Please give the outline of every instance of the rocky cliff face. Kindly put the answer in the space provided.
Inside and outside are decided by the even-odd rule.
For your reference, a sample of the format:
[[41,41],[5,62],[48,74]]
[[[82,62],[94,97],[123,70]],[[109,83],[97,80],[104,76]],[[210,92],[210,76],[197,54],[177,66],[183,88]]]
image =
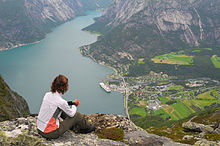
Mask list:
[[50,32],[53,27],[57,25],[72,19],[79,15],[83,15],[85,11],[100,8],[106,7],[110,2],[109,0],[99,1],[101,0],[87,0],[89,1],[81,0],[35,0],[37,1],[23,0],[18,1],[14,0],[0,0],[0,49],[5,49],[14,47],[20,45],[37,41],[43,38],[49,32]]
[[[181,49],[190,47],[205,46],[205,45],[212,46],[218,46],[220,43],[220,19],[218,15],[220,12],[220,2],[216,0],[211,1],[207,0],[191,0],[189,1],[173,0],[164,1],[160,0],[131,0],[127,1],[121,0],[115,0],[113,4],[108,8],[103,16],[96,20],[96,23],[85,29],[90,29],[95,31],[99,31],[101,30],[104,35],[100,40],[91,46],[89,52],[94,58],[101,61],[106,60],[110,62],[120,62],[120,56],[117,52],[125,52],[130,54],[134,58],[139,58],[153,56],[157,54]],[[99,25],[103,29],[97,29]]]
[[0,75],[0,121],[9,120],[7,119],[12,119],[28,115],[29,114],[30,114],[28,106],[25,100],[20,96],[9,88],[9,87],[4,81],[2,77]]
[[[43,138],[37,133],[36,128],[36,117],[19,118],[11,121],[5,121],[0,123],[0,144],[3,145],[15,145],[13,144],[20,145],[98,145],[96,146],[110,145],[114,146],[137,145],[163,146],[179,146],[185,144],[176,143],[167,138],[161,137],[151,134],[146,133],[145,131],[137,127],[125,117],[118,115],[96,114],[86,115],[86,118],[92,123],[97,126],[97,130],[90,134],[80,134],[69,130],[62,136],[57,139],[53,140],[47,140]],[[118,142],[108,139],[101,139],[97,136],[101,130],[112,127],[116,127],[122,129],[124,132],[124,138],[122,142]]]

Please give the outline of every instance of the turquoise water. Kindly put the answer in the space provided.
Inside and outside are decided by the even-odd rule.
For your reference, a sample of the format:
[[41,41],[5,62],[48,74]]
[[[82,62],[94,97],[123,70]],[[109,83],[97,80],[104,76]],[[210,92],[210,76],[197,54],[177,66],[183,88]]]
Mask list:
[[24,46],[0,52],[0,73],[4,78],[11,88],[25,98],[28,103],[31,113],[38,113],[44,94],[49,91],[52,80],[59,74],[63,74],[69,78],[69,90],[63,97],[64,99],[69,100],[79,99],[81,103],[78,110],[83,113],[103,113],[124,114],[123,103],[123,95],[117,92],[107,93],[99,86],[99,82],[103,81],[107,73],[108,74],[113,73],[113,70],[104,66],[94,63],[91,59],[81,56],[78,48],[84,45],[94,43],[97,39],[97,35],[82,31],[81,29],[93,23],[93,18],[101,15],[101,12],[92,11],[87,13],[87,16],[81,16],[54,29],[52,33],[48,34],[45,39],[38,43]]

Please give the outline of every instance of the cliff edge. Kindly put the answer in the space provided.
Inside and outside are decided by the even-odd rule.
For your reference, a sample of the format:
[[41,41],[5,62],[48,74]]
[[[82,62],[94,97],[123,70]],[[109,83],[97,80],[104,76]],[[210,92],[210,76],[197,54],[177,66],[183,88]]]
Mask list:
[[30,114],[29,108],[27,102],[19,95],[15,92],[11,90],[9,86],[8,86],[0,75],[0,121],[2,121],[16,118],[28,115]]
[[[85,115],[86,118],[97,127],[96,131],[92,133],[88,134],[82,134],[69,130],[63,135],[57,139],[53,140],[48,140],[43,138],[37,133],[36,124],[36,116],[30,116],[26,118],[19,118],[9,121],[5,121],[0,123],[0,144],[3,145],[62,145],[101,145],[99,146],[108,145],[112,145],[116,146],[121,145],[137,145],[160,146],[174,146],[185,145],[183,144],[177,143],[167,138],[156,136],[158,135],[149,134],[136,126],[130,121],[126,117],[119,115],[106,114],[102,114],[96,113],[98,114]],[[105,129],[111,128],[113,127],[118,128],[123,130],[124,136],[123,140],[119,141],[115,141],[108,139],[102,139],[97,136]]]

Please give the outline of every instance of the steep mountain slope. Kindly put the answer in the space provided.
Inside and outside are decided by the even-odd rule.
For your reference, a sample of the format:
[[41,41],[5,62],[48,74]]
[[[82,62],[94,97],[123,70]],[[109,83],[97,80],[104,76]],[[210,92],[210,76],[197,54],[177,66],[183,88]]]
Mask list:
[[211,46],[219,46],[220,42],[220,17],[218,16],[220,12],[220,2],[216,0],[211,1],[207,0],[192,0],[188,1],[174,0],[163,1],[159,0],[131,0],[129,1],[115,0],[113,4],[108,8],[103,16],[97,19],[95,24],[86,28],[93,31],[98,31],[104,34],[97,42],[84,49],[88,51],[81,51],[86,54],[90,54],[94,59],[112,64],[119,63],[128,63],[130,59],[128,58],[122,59],[120,54],[117,52],[122,52],[129,53],[126,55],[133,59],[151,57],[160,54],[172,51],[177,51],[188,47]]
[[52,28],[57,25],[72,19],[79,15],[83,15],[85,11],[89,11],[88,10],[106,7],[110,2],[109,0],[99,1],[101,0],[87,0],[89,1],[81,0],[38,0],[34,1],[26,0],[0,0],[0,49],[5,49],[14,47],[18,45],[29,43],[40,40],[40,39],[44,38],[45,34],[51,31]]
[[25,100],[20,96],[9,88],[9,87],[5,82],[1,76],[0,77],[0,121],[9,120],[7,119],[12,119],[30,114],[28,106]]

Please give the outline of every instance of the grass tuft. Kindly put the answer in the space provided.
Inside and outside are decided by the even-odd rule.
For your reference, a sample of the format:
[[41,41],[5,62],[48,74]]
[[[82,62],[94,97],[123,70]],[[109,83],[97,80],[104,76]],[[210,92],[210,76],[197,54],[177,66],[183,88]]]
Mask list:
[[108,139],[116,141],[123,141],[124,137],[124,131],[122,129],[113,127],[114,128],[107,128],[102,130],[98,135],[98,137],[104,139]]

